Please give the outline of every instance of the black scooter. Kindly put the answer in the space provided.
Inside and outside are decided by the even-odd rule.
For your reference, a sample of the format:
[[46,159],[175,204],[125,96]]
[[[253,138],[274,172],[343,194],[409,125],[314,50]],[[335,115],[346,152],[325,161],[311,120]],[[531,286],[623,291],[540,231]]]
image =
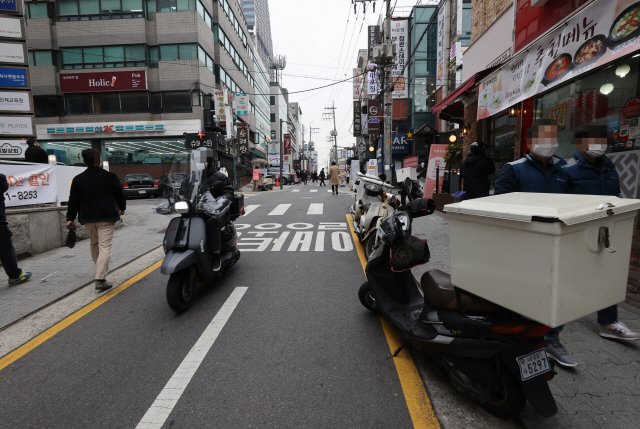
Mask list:
[[389,357],[395,357],[408,344],[424,352],[431,362],[447,376],[455,388],[470,395],[492,414],[502,417],[519,415],[528,400],[537,413],[545,417],[556,415],[557,407],[547,382],[555,373],[544,349],[544,335],[549,328],[466,292],[452,285],[449,275],[439,270],[425,272],[419,285],[411,272],[412,267],[425,263],[430,259],[427,242],[411,236],[411,223],[413,218],[433,214],[436,204],[431,200],[420,199],[403,206],[384,220],[378,233],[383,244],[372,253],[366,268],[367,281],[360,287],[359,298],[364,307],[374,312],[378,312],[405,338],[405,344]]

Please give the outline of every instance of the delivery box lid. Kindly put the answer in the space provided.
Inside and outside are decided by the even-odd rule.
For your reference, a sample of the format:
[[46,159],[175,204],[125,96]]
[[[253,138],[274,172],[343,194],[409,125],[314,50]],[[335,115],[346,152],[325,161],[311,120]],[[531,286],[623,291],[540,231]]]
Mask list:
[[640,200],[634,199],[623,199],[611,196],[559,194],[529,193],[510,193],[469,200],[458,203],[446,205],[443,211],[454,213],[526,222],[537,221],[553,222],[560,221],[567,225],[572,225],[613,215],[640,209]]

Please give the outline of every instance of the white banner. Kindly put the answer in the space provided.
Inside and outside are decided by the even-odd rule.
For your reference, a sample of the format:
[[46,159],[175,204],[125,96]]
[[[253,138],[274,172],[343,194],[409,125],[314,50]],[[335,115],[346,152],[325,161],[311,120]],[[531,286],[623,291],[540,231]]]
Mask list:
[[33,118],[30,116],[0,116],[0,135],[14,135],[18,136],[27,135],[34,135],[33,122]]
[[25,157],[24,153],[28,147],[25,140],[14,140],[0,139],[0,158],[17,158],[21,159]]
[[357,173],[360,173],[359,160],[352,160],[351,163],[350,177],[350,181],[349,184],[351,189],[353,189],[355,181],[358,179]]
[[9,190],[4,194],[5,200],[5,206],[12,207],[26,205],[46,203],[54,203],[57,199],[57,186],[55,166],[40,164],[36,165],[22,164],[11,165],[7,164],[0,165],[0,172],[6,176],[9,184]]
[[362,70],[358,68],[354,68],[353,71],[353,99],[358,101],[361,97],[361,92],[362,84],[364,80],[364,77],[362,73]]
[[0,43],[0,63],[9,63],[22,64],[26,63],[24,44],[20,43]]
[[21,112],[31,112],[31,107],[29,95],[29,92],[6,92],[2,91],[0,94],[0,111]]
[[368,162],[367,166],[367,170],[366,174],[372,176],[377,177],[377,168],[378,170],[377,164],[377,160],[375,159],[370,159]]
[[398,45],[398,52],[394,60],[394,64],[391,72],[392,80],[394,84],[394,89],[392,94],[392,98],[397,99],[403,99],[408,98],[408,89],[407,87],[409,67],[405,67],[407,60],[408,24],[408,20],[402,20],[400,21],[392,21],[391,28],[391,40]]
[[437,36],[437,71],[436,90],[443,86],[446,79],[445,72],[448,68],[446,63],[445,52],[446,50],[445,39],[448,39],[448,35],[446,31],[446,12],[447,4],[446,0],[440,3],[440,7],[438,11]]
[[280,165],[280,156],[278,155],[268,155],[268,159],[269,163],[273,166],[279,167]]
[[[377,95],[379,92],[379,79],[377,73],[377,71],[373,70],[375,71],[369,71],[368,74],[367,82],[368,88],[368,94],[371,95]],[[376,64],[372,64],[369,66],[373,66]]]
[[22,38],[21,20],[18,18],[0,17],[0,37],[9,38]]

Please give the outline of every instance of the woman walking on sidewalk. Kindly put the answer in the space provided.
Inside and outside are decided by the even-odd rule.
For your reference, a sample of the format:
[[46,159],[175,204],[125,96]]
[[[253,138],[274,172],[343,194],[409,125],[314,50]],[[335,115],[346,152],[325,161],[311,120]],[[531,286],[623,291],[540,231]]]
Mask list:
[[254,166],[254,167],[252,179],[253,183],[253,191],[257,191],[259,186],[260,175],[261,173],[257,166],[258,165]]

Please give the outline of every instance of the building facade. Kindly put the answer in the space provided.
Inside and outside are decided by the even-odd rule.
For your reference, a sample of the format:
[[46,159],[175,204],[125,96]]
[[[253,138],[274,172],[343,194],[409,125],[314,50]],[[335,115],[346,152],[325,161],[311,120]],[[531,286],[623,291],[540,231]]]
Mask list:
[[250,33],[259,55],[262,59],[264,64],[269,68],[271,67],[271,62],[273,58],[273,50],[268,0],[240,0],[242,3],[242,7],[247,23],[247,27]]

